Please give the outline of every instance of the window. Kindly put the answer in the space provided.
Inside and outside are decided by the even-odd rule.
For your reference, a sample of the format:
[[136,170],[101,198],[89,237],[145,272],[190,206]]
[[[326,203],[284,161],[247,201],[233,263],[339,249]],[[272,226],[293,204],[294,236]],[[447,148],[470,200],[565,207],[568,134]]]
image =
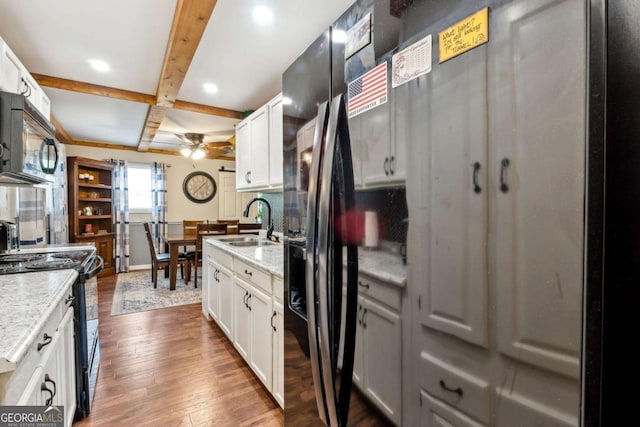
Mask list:
[[142,164],[130,164],[127,169],[128,173],[128,193],[129,211],[143,213],[152,211],[152,193],[151,166]]

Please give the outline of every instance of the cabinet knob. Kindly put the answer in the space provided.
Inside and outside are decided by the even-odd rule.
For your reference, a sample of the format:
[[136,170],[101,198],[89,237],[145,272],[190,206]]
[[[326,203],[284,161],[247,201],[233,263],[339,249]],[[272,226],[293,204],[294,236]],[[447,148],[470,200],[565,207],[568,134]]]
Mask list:
[[473,162],[473,189],[476,194],[480,194],[482,190],[478,183],[478,174],[481,167],[481,165],[479,162],[475,162],[474,164]]
[[74,301],[76,296],[70,295],[65,299],[65,304],[67,305],[71,305]]

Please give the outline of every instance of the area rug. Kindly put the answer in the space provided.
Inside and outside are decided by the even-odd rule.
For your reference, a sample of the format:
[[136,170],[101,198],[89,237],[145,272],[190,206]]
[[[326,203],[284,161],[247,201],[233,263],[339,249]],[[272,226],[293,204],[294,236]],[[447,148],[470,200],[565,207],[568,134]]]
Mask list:
[[111,312],[111,316],[138,312],[201,302],[201,277],[198,281],[199,286],[196,290],[192,279],[187,286],[183,280],[178,278],[175,291],[169,290],[169,279],[165,278],[162,271],[158,271],[158,288],[153,288],[150,270],[145,270],[118,274]]

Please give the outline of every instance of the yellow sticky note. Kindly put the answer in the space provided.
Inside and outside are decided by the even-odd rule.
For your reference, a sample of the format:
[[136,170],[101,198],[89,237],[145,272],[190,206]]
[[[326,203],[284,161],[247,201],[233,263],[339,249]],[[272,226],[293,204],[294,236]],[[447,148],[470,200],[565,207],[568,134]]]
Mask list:
[[481,10],[439,33],[439,64],[470,50],[489,41],[488,24],[488,7]]

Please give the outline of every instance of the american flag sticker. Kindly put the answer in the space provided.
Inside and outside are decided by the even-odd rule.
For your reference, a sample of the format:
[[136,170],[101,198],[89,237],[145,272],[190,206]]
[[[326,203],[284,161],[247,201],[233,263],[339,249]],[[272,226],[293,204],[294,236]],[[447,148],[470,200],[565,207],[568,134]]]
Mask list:
[[353,81],[348,86],[348,117],[351,118],[386,103],[388,95],[387,80],[387,62],[385,61]]

